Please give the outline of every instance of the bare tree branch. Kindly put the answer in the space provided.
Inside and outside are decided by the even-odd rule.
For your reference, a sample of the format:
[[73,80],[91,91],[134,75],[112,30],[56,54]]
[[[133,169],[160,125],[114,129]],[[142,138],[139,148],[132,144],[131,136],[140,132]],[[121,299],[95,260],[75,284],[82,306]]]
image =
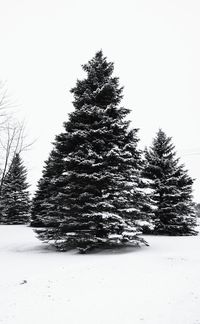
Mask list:
[[21,122],[17,121],[14,117],[14,111],[9,109],[14,107],[8,95],[8,90],[7,92],[6,84],[0,81],[0,195],[1,193],[5,177],[14,156],[18,153],[20,153],[28,149],[33,143],[27,142],[27,137],[25,131],[25,121]]
[[4,82],[0,81],[0,128],[3,127],[4,124],[9,121],[9,120],[12,116],[13,112],[14,111],[10,109],[15,107],[15,106],[13,102],[12,102],[8,93],[8,88],[7,90],[6,82]]

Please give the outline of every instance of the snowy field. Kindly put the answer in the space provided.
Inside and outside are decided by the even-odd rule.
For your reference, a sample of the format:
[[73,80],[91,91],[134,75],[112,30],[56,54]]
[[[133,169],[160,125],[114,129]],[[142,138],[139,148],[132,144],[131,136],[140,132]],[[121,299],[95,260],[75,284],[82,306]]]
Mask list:
[[0,226],[0,323],[7,324],[131,324],[200,324],[200,236],[194,237],[160,237],[150,236],[146,237],[151,246],[137,249],[101,252],[96,254],[82,255],[72,252],[61,253],[49,248],[36,239],[32,229],[24,226]]

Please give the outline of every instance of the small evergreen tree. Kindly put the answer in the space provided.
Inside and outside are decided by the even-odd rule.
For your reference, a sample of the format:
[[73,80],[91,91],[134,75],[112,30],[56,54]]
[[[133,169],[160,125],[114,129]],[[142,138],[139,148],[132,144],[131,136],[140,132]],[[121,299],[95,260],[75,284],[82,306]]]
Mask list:
[[139,217],[138,199],[138,179],[140,159],[140,153],[137,149],[137,129],[128,130],[129,123],[125,118],[130,110],[118,106],[122,98],[122,89],[119,85],[119,79],[111,76],[114,68],[113,63],[108,63],[101,50],[95,56],[87,65],[83,65],[83,69],[87,74],[87,78],[81,81],[77,81],[76,87],[71,90],[75,99],[73,103],[76,110],[69,115],[69,121],[64,123],[65,131],[56,137],[53,149],[43,171],[43,175],[38,184],[38,188],[33,201],[32,214],[33,224],[42,224],[48,228],[37,230],[40,239],[53,242],[61,251],[73,247],[78,248],[83,251],[96,247],[104,247],[128,244],[135,245],[146,242],[138,236],[138,232],[133,225],[135,219]]
[[200,217],[200,203],[195,203],[194,206],[196,215],[199,220]]
[[20,155],[17,153],[14,157],[11,164],[9,169],[5,177],[4,182],[2,189],[1,196],[1,223],[6,224],[24,224],[28,222],[29,218],[29,210],[30,204],[28,188],[29,186],[26,181],[27,176],[27,172],[25,168],[21,159]]
[[171,141],[171,138],[166,136],[166,134],[160,129],[156,136],[150,149],[145,151],[145,165],[143,175],[149,182],[149,187],[151,190],[149,197],[152,205],[151,216],[153,213],[154,229],[154,233],[160,234],[177,235],[193,235],[198,233],[194,229],[196,225],[196,219],[194,209],[194,205],[192,201],[192,188],[193,180],[188,175],[183,165],[179,165],[179,160],[175,156],[174,146]]

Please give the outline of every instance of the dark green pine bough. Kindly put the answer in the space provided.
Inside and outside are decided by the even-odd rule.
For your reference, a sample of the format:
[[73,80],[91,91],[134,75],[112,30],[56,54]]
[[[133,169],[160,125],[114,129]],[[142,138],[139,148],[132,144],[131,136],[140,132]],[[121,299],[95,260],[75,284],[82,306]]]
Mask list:
[[140,210],[141,192],[139,188],[138,179],[140,171],[140,153],[137,149],[137,129],[128,130],[129,122],[125,118],[130,110],[119,106],[122,96],[122,89],[119,85],[119,79],[112,76],[114,65],[104,57],[100,50],[83,68],[87,75],[85,79],[77,81],[76,87],[71,90],[74,96],[73,104],[75,109],[69,116],[69,120],[64,123],[64,132],[56,136],[53,148],[43,170],[33,202],[32,211],[32,225],[37,227],[36,232],[41,240],[52,243],[60,250],[66,250],[72,248],[77,248],[83,252],[95,248],[106,248],[126,245],[137,246],[147,243],[140,237],[140,233],[134,225],[135,220],[140,218]]
[[181,235],[195,235],[199,233],[195,230],[196,222],[196,218],[193,201],[192,200],[192,189],[193,179],[189,177],[183,165],[179,165],[179,159],[176,158],[176,154],[170,137],[167,137],[165,133],[160,129],[156,136],[150,149],[145,151],[145,165],[143,175],[149,182],[149,187],[151,190],[149,197],[152,204],[151,218],[154,224],[154,228],[153,233],[156,234]]

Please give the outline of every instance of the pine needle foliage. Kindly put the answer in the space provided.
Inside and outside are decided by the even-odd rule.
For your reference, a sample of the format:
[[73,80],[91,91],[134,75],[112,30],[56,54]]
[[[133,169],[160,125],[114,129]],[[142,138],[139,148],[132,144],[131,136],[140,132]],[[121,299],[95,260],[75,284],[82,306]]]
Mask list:
[[192,197],[192,191],[193,179],[188,174],[188,172],[183,165],[179,164],[179,160],[176,156],[175,148],[170,137],[167,137],[165,133],[160,129],[157,134],[150,149],[145,151],[145,166],[143,175],[149,180],[149,188],[151,189],[151,193],[149,194],[152,205],[152,209],[154,226],[154,233],[158,234],[177,235],[194,235],[198,233],[195,231],[196,219]]
[[33,201],[32,214],[33,223],[43,224],[46,228],[36,230],[40,239],[53,243],[59,250],[66,250],[70,248],[77,248],[83,252],[97,247],[105,247],[129,245],[136,246],[147,243],[138,235],[140,234],[134,226],[134,218],[138,217],[139,209],[136,197],[137,178],[139,173],[140,153],[137,148],[137,129],[129,130],[129,121],[125,120],[130,110],[119,106],[121,101],[123,88],[119,86],[119,79],[112,76],[115,64],[108,62],[100,50],[88,63],[82,66],[87,75],[85,79],[77,81],[76,85],[71,91],[74,96],[74,110],[69,116],[68,121],[64,123],[64,132],[56,136],[53,149],[46,163]]
[[29,186],[27,182],[27,171],[23,164],[23,162],[18,152],[14,157],[5,178],[1,194],[1,211],[0,222],[3,224],[24,224],[28,223],[29,219],[30,200],[29,195],[28,188]]

